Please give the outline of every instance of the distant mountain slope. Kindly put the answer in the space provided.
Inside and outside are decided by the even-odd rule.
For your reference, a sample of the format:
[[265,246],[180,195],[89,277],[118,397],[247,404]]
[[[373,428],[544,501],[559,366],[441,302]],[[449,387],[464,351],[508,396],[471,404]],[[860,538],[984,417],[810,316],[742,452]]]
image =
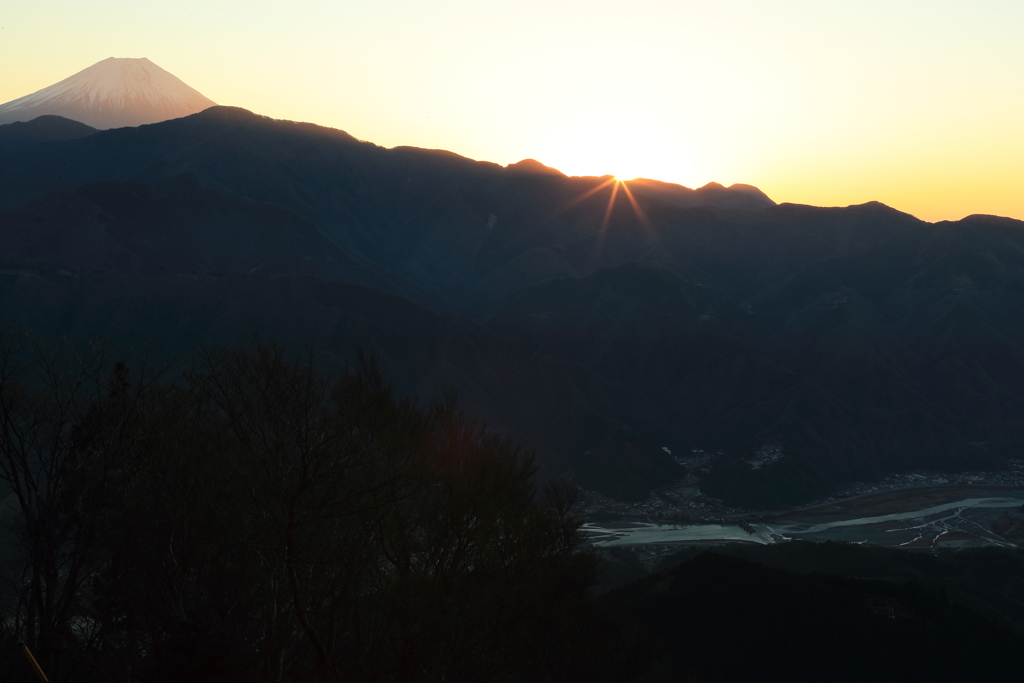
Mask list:
[[[483,311],[520,285],[522,266],[515,264],[516,275],[495,276],[480,289],[474,284],[489,273],[532,251],[594,235],[611,193],[612,178],[570,178],[537,164],[515,164],[505,169],[490,163],[473,161],[448,152],[403,147],[387,150],[355,139],[341,131],[261,117],[237,108],[215,107],[194,116],[134,130],[109,131],[90,140],[30,154],[13,151],[0,164],[0,210],[45,192],[94,181],[154,181],[192,171],[202,183],[300,213],[340,246],[435,293],[449,306]],[[629,210],[625,192],[617,193],[616,214]],[[532,269],[534,278],[563,273]]]
[[96,129],[79,122],[53,115],[42,115],[28,122],[17,122],[4,125],[0,125],[0,153],[21,146],[42,142],[74,140],[95,133]]
[[[1024,436],[1024,222],[972,218],[953,224],[882,223],[891,238],[862,253],[828,258],[836,247],[825,248],[821,259],[774,283],[727,276],[767,272],[734,253],[728,262],[694,275],[674,261],[629,264],[583,277],[554,278],[515,293],[488,322],[489,327],[508,337],[535,341],[582,364],[601,376],[634,387],[662,408],[697,448],[722,448],[735,455],[716,464],[707,488],[734,503],[772,505],[801,499],[851,479],[869,479],[887,471],[927,468],[950,470],[997,467],[1002,457],[1018,457]],[[781,444],[789,456],[768,468],[755,471],[744,461],[765,444]],[[870,222],[850,230],[855,211],[843,210],[832,239],[871,232]],[[675,256],[669,238],[662,237],[663,258]],[[816,231],[823,241],[829,226],[820,222]],[[750,299],[737,307],[737,294]]]
[[[987,216],[933,225],[875,202],[838,209],[775,204],[749,186],[685,188],[640,180],[623,187],[610,177],[569,177],[532,159],[502,167],[439,150],[379,147],[337,130],[262,117],[242,110],[216,106],[196,115],[148,126],[105,131],[67,142],[45,142],[0,152],[0,268],[6,278],[0,316],[58,332],[103,333],[169,348],[255,329],[290,340],[353,352],[356,339],[421,369],[398,370],[410,392],[456,386],[471,410],[539,451],[547,467],[611,495],[638,498],[678,473],[660,447],[724,449],[703,486],[734,505],[765,507],[808,500],[844,483],[913,468],[956,469],[999,468],[1024,445],[1024,223]],[[360,297],[381,307],[387,326],[358,315],[339,323],[337,308],[303,300],[345,290],[345,309]],[[755,470],[747,461],[765,444],[782,447],[783,460]]]
[[678,185],[642,178],[629,181],[629,186],[634,193],[659,199],[675,205],[684,207],[705,206],[714,206],[725,209],[748,210],[757,210],[775,206],[775,202],[757,188],[749,185],[737,184],[727,187],[713,182],[695,190]]
[[[927,378],[921,363],[894,375],[885,363],[888,346],[874,347],[853,336],[839,338],[855,348],[862,361],[835,354],[845,384],[818,370],[781,362],[755,320],[747,320],[715,291],[656,268],[629,266],[577,280],[554,280],[520,293],[488,324],[501,334],[538,342],[584,365],[599,375],[634,387],[659,406],[686,436],[688,448],[725,449],[727,456],[716,462],[708,488],[730,502],[749,506],[796,502],[849,479],[869,479],[887,470],[935,466],[967,469],[996,464],[994,454],[975,447],[950,424],[946,398],[923,393]],[[768,468],[754,472],[744,461],[765,444],[783,444],[788,457]],[[810,330],[797,338],[800,344],[835,343],[822,330]],[[1012,413],[1005,413],[1003,421],[1015,419]]]
[[194,114],[216,104],[146,58],[115,58],[111,57],[87,68],[57,83],[25,96],[0,105],[0,124],[31,120],[44,115],[58,115],[101,129],[143,125]]
[[383,370],[402,393],[426,400],[454,388],[463,407],[472,415],[538,453],[546,476],[575,472],[578,480],[625,499],[642,499],[650,488],[681,474],[677,465],[659,449],[662,442],[675,443],[666,433],[666,420],[659,410],[629,388],[612,384],[534,344],[514,344],[458,315],[432,313],[400,297],[369,288],[297,276],[134,273],[124,268],[86,273],[24,268],[12,273],[0,268],[0,320],[28,327],[51,339],[64,334],[76,339],[107,337],[145,352],[153,364],[190,355],[199,344],[242,343],[254,332],[298,350],[311,347],[336,364],[354,361],[359,347],[379,354]]
[[0,269],[16,269],[31,262],[34,268],[44,268],[47,263],[85,275],[98,272],[125,272],[144,277],[191,273],[282,275],[302,275],[355,282],[408,297],[400,285],[358,264],[301,217],[277,206],[254,202],[200,186],[190,173],[153,183],[93,183],[47,195],[4,214],[0,238]]

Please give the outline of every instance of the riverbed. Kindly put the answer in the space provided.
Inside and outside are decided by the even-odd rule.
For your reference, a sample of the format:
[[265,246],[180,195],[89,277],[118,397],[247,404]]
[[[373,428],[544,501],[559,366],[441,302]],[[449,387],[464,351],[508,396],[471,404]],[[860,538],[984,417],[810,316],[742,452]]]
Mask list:
[[[871,516],[844,517],[841,512],[824,515],[812,510],[779,517],[769,522],[751,522],[747,524],[715,524],[661,525],[643,522],[607,524],[587,523],[583,528],[595,546],[624,546],[716,544],[734,542],[766,544],[795,540],[840,541],[877,546],[919,548],[973,547],[984,546],[1019,547],[1014,543],[996,534],[990,528],[993,519],[1010,511],[1019,510],[1024,502],[1024,491],[999,491],[998,495],[974,496],[916,509]],[[908,503],[912,505],[914,498],[908,495]]]

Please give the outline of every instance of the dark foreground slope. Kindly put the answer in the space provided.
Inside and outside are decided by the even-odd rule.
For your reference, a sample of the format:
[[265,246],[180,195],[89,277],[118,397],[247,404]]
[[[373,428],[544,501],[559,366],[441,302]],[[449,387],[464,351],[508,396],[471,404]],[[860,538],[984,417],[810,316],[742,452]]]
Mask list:
[[[832,542],[816,543],[798,541],[767,546],[735,544],[719,548],[717,552],[782,571],[801,575],[827,574],[859,579],[916,582],[925,590],[944,594],[950,601],[968,608],[1024,637],[1024,551],[990,547],[933,553],[890,548],[882,548]],[[658,569],[663,569],[688,561],[702,553],[701,549],[688,548],[665,558]]]
[[[231,330],[260,330],[305,344],[333,338],[372,340],[385,355],[399,337],[409,357],[434,358],[430,338],[398,315],[389,339],[330,323],[290,322],[307,304],[256,303],[244,308],[219,299],[238,288],[201,287],[185,297],[175,284],[193,277],[231,276],[246,291],[317,290],[324,282],[357,285],[399,297],[494,342],[460,367],[438,364],[432,385],[451,384],[494,426],[519,435],[559,472],[572,471],[580,484],[615,496],[637,498],[680,473],[661,448],[723,450],[704,487],[731,504],[766,508],[808,500],[848,481],[911,469],[997,469],[1024,447],[1024,223],[986,216],[933,225],[876,203],[833,209],[774,204],[754,188],[709,186],[696,191],[648,180],[619,185],[610,178],[571,178],[530,159],[504,168],[442,151],[379,147],[335,130],[267,118],[219,106],[188,118],[0,151],[0,267],[17,296],[5,296],[0,316],[57,332],[98,330],[139,343],[142,329],[156,347],[169,348],[218,336],[178,332],[210,311],[235,309]],[[521,368],[497,348],[545,359],[542,374],[517,374],[520,388],[507,397],[494,368]],[[745,462],[766,445],[782,447],[783,459],[757,471]],[[101,294],[91,282],[116,274],[119,284]],[[302,286],[277,282],[281,278],[310,279]],[[70,309],[43,302],[77,301]],[[402,380],[410,392],[422,383]]]
[[659,636],[658,652],[643,680],[746,681],[910,681],[1008,680],[1019,675],[1024,648],[1024,638],[947,597],[944,591],[924,588],[915,581],[854,579],[825,574],[796,574],[718,553],[705,553],[609,595],[609,599],[623,604],[625,612]]

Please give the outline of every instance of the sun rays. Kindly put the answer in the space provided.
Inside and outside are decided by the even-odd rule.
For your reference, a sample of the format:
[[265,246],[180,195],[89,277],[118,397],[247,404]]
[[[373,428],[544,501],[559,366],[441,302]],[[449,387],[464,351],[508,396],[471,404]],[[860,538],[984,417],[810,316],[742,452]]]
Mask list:
[[653,232],[649,221],[645,213],[630,190],[626,181],[622,180],[617,182],[622,188],[625,193],[642,228],[647,232],[649,237],[653,237]]
[[613,185],[607,206],[598,231],[599,235],[604,234],[607,230],[608,226],[614,206],[615,200],[620,186],[625,185],[620,181],[615,181]]
[[547,216],[545,222],[553,220],[581,204],[588,199],[608,189],[608,199],[596,231],[592,236],[594,240],[593,261],[599,259],[613,219],[613,214],[620,190],[627,200],[641,230],[647,239],[652,240],[656,237],[650,221],[642,207],[629,187],[628,182],[613,176],[608,176],[602,178],[592,187],[561,205]]
[[644,235],[649,239],[653,238],[654,234],[646,214],[630,189],[626,181],[617,178],[613,178],[587,193],[588,195],[610,184],[611,189],[608,201],[600,225],[596,234],[594,248],[592,254],[592,261],[596,262],[601,256],[604,244],[607,237],[617,196],[620,188],[628,201]]
[[614,208],[615,200],[620,186],[625,186],[623,182],[613,178],[612,188],[606,209],[596,236],[594,248],[591,258],[595,262],[599,259],[607,233],[607,229],[610,222],[612,212]]

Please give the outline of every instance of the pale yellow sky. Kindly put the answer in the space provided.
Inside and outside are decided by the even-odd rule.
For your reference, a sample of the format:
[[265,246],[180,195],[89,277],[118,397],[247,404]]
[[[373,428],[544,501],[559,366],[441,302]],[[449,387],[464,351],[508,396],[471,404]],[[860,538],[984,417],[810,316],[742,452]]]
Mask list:
[[645,176],[697,187],[711,181],[755,184],[776,200],[840,206],[876,200],[928,220],[957,219],[976,212],[1024,218],[1024,39],[1024,3],[1019,0],[858,0],[605,1],[519,0],[515,3],[391,0],[363,3],[341,1],[185,0],[164,4],[119,0],[36,0],[5,7],[0,16],[0,103],[43,88],[106,57],[147,57],[218,103],[241,106],[266,115],[337,127],[377,144],[445,148],[469,157],[508,164],[530,156],[570,174]]

